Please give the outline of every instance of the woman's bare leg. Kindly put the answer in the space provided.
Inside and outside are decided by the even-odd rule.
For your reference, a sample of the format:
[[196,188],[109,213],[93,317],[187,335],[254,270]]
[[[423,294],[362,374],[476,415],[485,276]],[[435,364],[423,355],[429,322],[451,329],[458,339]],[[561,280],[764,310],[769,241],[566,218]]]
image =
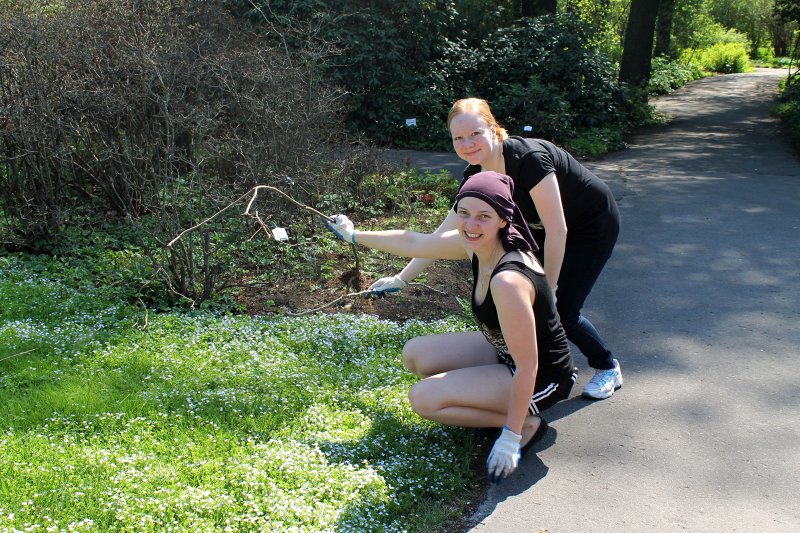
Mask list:
[[[507,367],[501,364],[494,364],[453,370],[426,378],[413,385],[409,392],[409,399],[413,410],[423,417],[443,424],[467,427],[502,427],[506,424],[512,377]],[[538,428],[541,422],[539,417],[531,415],[526,417],[523,424],[521,445],[525,445]]]
[[[403,348],[403,366],[424,379],[412,386],[409,392],[409,398],[412,408],[422,417],[445,424],[466,427],[503,427],[506,423],[511,385],[513,377],[505,365],[497,363],[497,354],[495,349],[480,332],[462,332],[429,335],[412,339]],[[521,446],[526,444],[540,425],[540,417],[528,415],[523,425]]]
[[480,332],[458,332],[421,336],[409,340],[403,348],[402,359],[404,366],[413,373],[423,378],[460,368],[487,365],[497,363],[497,353],[495,349]]
[[502,427],[506,421],[512,377],[506,366],[498,363],[488,365],[460,368],[430,376],[414,384],[409,391],[409,399],[413,410],[423,417],[444,424],[468,427]]

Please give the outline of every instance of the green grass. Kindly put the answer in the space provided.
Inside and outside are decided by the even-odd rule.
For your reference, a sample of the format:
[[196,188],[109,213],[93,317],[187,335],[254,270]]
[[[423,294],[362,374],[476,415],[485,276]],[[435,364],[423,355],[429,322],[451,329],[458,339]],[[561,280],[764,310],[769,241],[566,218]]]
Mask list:
[[476,453],[471,432],[426,422],[411,411],[405,394],[415,379],[399,365],[400,350],[405,340],[422,333],[468,329],[468,325],[455,318],[429,323],[411,321],[401,324],[363,315],[318,315],[299,318],[228,316],[209,312],[189,314],[154,313],[120,303],[113,290],[59,279],[65,268],[64,262],[20,256],[0,256],[0,497],[0,531],[407,531],[437,530],[464,510],[469,494],[463,487],[477,487],[470,468]]

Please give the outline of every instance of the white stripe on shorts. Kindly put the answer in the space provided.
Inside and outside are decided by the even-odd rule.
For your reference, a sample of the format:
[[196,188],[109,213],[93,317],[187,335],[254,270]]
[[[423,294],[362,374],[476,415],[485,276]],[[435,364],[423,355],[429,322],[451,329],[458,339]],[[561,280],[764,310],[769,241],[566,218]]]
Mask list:
[[535,415],[539,413],[536,403],[546,398],[557,391],[559,384],[555,383],[550,383],[546,388],[541,391],[534,393],[531,398],[529,409],[531,413]]

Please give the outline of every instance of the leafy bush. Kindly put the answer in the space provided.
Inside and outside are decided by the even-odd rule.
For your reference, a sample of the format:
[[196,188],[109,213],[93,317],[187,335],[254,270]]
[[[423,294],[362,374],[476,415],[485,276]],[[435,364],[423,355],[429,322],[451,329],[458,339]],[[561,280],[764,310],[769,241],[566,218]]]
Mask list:
[[722,44],[717,44],[701,52],[700,61],[702,68],[709,71],[728,74],[746,72],[750,70],[748,53],[746,48],[739,43],[726,43]]
[[792,64],[796,64],[798,60],[793,60],[792,58],[786,57],[774,57],[769,60],[769,66],[776,68],[789,68]]
[[763,47],[758,47],[754,56],[752,59],[759,61],[768,62],[772,61],[775,57],[774,48],[770,46]]
[[[588,26],[575,15],[566,14],[523,20],[513,27],[501,29],[485,38],[474,62],[461,71],[458,81],[460,86],[489,101],[498,120],[513,134],[540,136],[563,144],[581,130],[589,128],[622,128],[626,119],[623,109],[624,94],[616,80],[616,68],[601,54],[589,44]],[[531,132],[524,131],[527,124],[533,128]]]
[[793,76],[782,82],[782,89],[779,103],[773,107],[773,113],[781,118],[788,135],[795,146],[800,148],[800,76],[796,72]]
[[665,57],[661,56],[652,59],[651,75],[649,83],[648,92],[651,95],[660,95],[667,94],[693,80],[702,77],[702,71],[697,67],[693,65],[684,63],[678,60],[671,60]]
[[598,157],[612,151],[618,150],[625,147],[621,128],[591,128],[578,131],[575,136],[566,142],[565,146],[575,157],[588,158]]
[[718,28],[706,36],[703,45],[698,47],[685,49],[681,55],[681,60],[684,64],[691,65],[695,64],[706,71],[721,73],[734,73],[747,72],[751,69],[748,50],[749,43],[747,37],[733,30],[725,30]]
[[[450,144],[446,129],[446,115],[455,99],[477,95],[490,101],[499,119],[512,133],[522,133],[524,125],[533,125],[534,134],[558,141],[567,140],[580,129],[621,126],[625,119],[622,115],[622,90],[617,86],[615,68],[596,48],[597,35],[576,15],[562,15],[519,20],[510,26],[499,25],[501,7],[487,14],[485,35],[476,33],[456,11],[456,2],[445,0],[422,2],[414,0],[361,2],[322,0],[260,2],[261,10],[241,8],[254,20],[266,19],[272,24],[292,25],[297,20],[316,22],[320,36],[335,44],[342,52],[324,68],[329,81],[347,90],[346,100],[351,127],[380,144],[406,148],[448,149]],[[414,119],[417,126],[407,126],[406,119]]]

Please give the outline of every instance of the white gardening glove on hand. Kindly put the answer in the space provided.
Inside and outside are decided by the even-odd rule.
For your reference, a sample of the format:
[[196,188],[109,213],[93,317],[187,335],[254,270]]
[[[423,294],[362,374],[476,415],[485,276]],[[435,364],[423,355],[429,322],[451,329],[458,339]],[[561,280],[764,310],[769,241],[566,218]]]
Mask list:
[[519,446],[522,436],[513,432],[506,425],[503,430],[500,436],[496,441],[487,459],[487,470],[489,480],[497,484],[513,472],[516,468],[520,459]]
[[333,222],[323,217],[322,220],[327,228],[343,241],[348,242],[355,243],[355,237],[356,231],[353,223],[346,215],[338,214],[332,217]]
[[398,292],[408,285],[399,275],[394,275],[396,276],[382,278],[370,285],[369,289],[376,296],[386,293]]

